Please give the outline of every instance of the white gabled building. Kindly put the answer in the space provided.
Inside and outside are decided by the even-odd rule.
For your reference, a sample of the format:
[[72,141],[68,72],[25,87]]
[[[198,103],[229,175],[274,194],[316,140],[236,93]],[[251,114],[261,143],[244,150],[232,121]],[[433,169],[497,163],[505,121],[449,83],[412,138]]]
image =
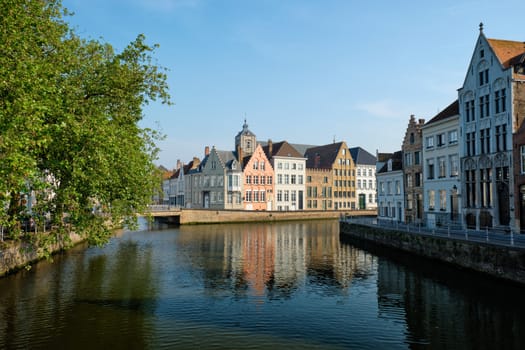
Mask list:
[[356,167],[356,193],[358,200],[358,205],[357,209],[363,209],[372,210],[377,209],[376,173],[376,164],[377,160],[376,157],[360,147],[354,147],[349,149],[349,151]]
[[376,175],[378,195],[378,220],[397,222],[405,222],[405,208],[404,206],[405,198],[403,182],[404,178],[404,174],[402,166],[402,152],[398,151],[393,154],[385,161],[378,158],[378,170]]
[[272,165],[274,170],[274,190],[275,206],[274,210],[284,211],[305,210],[305,190],[306,158],[301,154],[286,141],[275,143],[269,141],[267,145],[262,148]]
[[457,99],[426,123],[422,128],[422,138],[424,142],[422,152],[423,176],[424,220],[429,228],[452,225],[456,227],[462,227],[461,212],[462,207],[460,193],[461,183],[460,179],[459,112],[459,105]]

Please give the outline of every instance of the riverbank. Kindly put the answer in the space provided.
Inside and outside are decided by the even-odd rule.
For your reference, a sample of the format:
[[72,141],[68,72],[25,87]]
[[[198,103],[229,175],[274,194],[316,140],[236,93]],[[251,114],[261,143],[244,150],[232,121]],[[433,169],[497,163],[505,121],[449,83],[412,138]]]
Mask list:
[[525,249],[516,247],[502,247],[481,242],[471,242],[448,238],[384,229],[348,222],[340,222],[340,233],[347,239],[383,247],[388,247],[404,253],[414,254],[419,256],[453,265],[459,268],[468,269],[494,277],[525,285]]
[[60,240],[54,243],[48,245],[44,243],[45,249],[39,243],[45,238],[49,237],[50,233],[40,233],[33,236],[33,242],[21,241],[10,241],[0,242],[0,278],[8,274],[31,266],[31,264],[35,263],[45,258],[77,244],[81,243],[84,239],[79,235],[72,232],[69,236],[69,240]]

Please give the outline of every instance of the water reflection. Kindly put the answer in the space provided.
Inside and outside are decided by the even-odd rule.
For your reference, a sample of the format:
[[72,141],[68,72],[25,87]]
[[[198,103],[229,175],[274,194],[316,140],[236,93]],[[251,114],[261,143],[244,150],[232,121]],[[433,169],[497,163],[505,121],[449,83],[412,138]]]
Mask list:
[[204,285],[212,293],[229,290],[236,296],[267,296],[271,299],[291,298],[302,286],[312,284],[321,287],[317,292],[329,295],[346,293],[353,278],[365,278],[375,273],[375,257],[361,250],[353,249],[349,246],[341,246],[338,235],[332,234],[338,230],[338,221],[320,221],[306,224],[302,223],[254,225],[225,225],[219,233],[216,226],[195,226],[181,227],[177,243],[187,251],[205,251],[206,254],[191,255],[191,262],[195,268],[201,270]]
[[103,249],[80,247],[56,257],[55,262],[38,264],[32,269],[0,280],[0,348],[72,348],[154,349],[163,348],[244,349],[282,348],[288,349],[329,348],[376,349],[435,348],[516,349],[524,347],[524,303],[521,299],[522,289],[502,285],[430,263],[353,245],[340,240],[337,220],[264,224],[188,226],[167,230],[128,232],[114,239]]

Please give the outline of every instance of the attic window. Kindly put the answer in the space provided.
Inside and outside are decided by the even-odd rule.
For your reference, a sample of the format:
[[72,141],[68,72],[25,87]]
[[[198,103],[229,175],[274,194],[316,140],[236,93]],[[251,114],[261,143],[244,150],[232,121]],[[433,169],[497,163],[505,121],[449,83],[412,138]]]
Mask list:
[[484,49],[481,49],[480,52],[480,58],[484,58]]
[[414,144],[415,140],[415,138],[414,133],[411,133],[410,136],[410,144]]

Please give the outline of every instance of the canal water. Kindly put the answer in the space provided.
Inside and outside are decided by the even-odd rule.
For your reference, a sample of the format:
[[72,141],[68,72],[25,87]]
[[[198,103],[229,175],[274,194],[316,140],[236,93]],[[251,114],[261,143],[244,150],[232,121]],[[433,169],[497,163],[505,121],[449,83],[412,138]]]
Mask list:
[[0,349],[525,349],[525,289],[413,259],[401,259],[386,252],[370,252],[341,240],[337,220],[304,222],[195,226],[121,233],[102,248],[78,247],[55,257],[54,262],[42,262],[25,271],[0,279]]

